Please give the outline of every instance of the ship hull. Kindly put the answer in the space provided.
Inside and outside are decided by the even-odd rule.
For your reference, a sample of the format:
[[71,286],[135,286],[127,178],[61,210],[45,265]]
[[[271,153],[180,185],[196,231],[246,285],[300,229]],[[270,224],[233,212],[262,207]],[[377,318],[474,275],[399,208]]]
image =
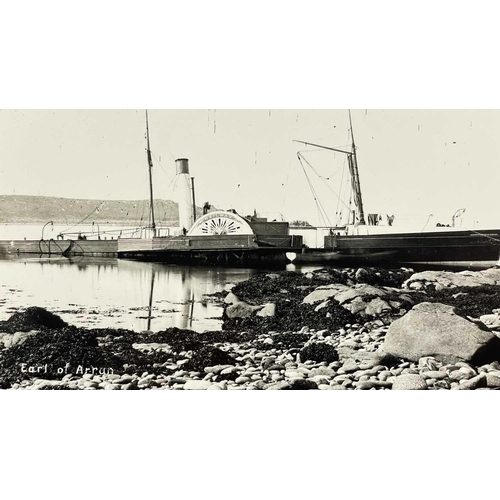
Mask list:
[[461,267],[489,267],[499,262],[500,254],[500,229],[475,231],[466,230],[458,231],[441,231],[421,233],[407,233],[337,236],[330,236],[325,238],[325,246],[338,254],[340,262],[344,257],[345,261],[358,259],[366,260],[376,256],[385,255],[384,259],[389,263],[402,265],[409,264],[443,265]]

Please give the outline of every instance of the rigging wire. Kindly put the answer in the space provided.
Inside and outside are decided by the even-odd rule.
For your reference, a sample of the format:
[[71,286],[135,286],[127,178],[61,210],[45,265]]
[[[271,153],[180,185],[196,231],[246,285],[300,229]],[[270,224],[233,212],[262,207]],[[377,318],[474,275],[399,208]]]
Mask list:
[[[340,226],[342,219],[342,213],[341,211],[339,215],[340,196],[337,199],[336,213],[337,219],[336,224]],[[343,179],[344,179],[346,163],[346,159],[344,159],[344,164],[342,167],[342,175],[340,185],[340,192],[342,191]]]
[[105,201],[101,201],[89,214],[77,223],[61,232],[60,234],[63,234],[70,230],[79,225],[86,220],[93,214],[100,209],[101,206],[105,204]]
[[312,184],[305,168],[302,162],[302,158],[307,164],[308,162],[300,153],[296,153],[303,170],[317,206],[319,216],[325,225],[331,226],[328,216],[324,208],[318,198],[315,190]]
[[338,200],[348,208],[349,208],[341,198],[332,188],[325,180],[322,176],[319,175],[309,162],[303,155],[303,154],[299,152],[298,154],[306,163],[313,171],[318,177],[322,179],[323,182],[330,191],[336,196]]

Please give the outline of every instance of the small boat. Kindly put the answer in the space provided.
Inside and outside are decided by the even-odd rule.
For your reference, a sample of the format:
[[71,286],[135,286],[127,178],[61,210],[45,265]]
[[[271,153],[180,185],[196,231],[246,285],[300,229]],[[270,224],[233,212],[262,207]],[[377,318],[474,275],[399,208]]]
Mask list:
[[350,130],[352,145],[350,152],[344,150],[301,141],[295,141],[306,145],[346,154],[348,163],[355,208],[350,215],[350,223],[341,228],[331,227],[329,235],[324,236],[324,248],[309,249],[295,255],[289,254],[289,261],[297,264],[304,263],[329,263],[333,262],[337,265],[367,264],[376,262],[391,265],[424,265],[428,267],[447,267],[483,269],[500,264],[500,229],[477,230],[473,229],[458,229],[454,227],[456,219],[464,210],[457,211],[452,218],[452,226],[439,224],[431,230],[405,231],[392,226],[393,219],[388,218],[388,224],[384,226],[379,225],[380,216],[371,213],[366,218],[363,205],[351,116],[349,111]]

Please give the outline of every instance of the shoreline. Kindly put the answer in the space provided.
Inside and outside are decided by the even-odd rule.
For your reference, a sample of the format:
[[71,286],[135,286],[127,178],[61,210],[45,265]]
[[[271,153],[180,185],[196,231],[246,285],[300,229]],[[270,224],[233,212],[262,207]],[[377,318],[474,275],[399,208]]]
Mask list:
[[[500,388],[500,270],[452,272],[430,271],[415,273],[409,269],[358,268],[354,269],[324,269],[303,273],[285,271],[257,275],[233,286],[232,291],[214,294],[224,305],[222,330],[202,333],[172,328],[159,332],[133,332],[129,330],[80,328],[69,325],[57,316],[41,308],[28,308],[0,324],[0,378],[3,389],[166,390],[380,390],[403,389],[462,390]],[[454,338],[446,345],[446,324],[453,322],[473,337],[479,332],[486,337],[482,345],[455,352]],[[405,339],[405,324],[413,319],[418,333]],[[428,329],[443,319],[445,323],[438,335]]]

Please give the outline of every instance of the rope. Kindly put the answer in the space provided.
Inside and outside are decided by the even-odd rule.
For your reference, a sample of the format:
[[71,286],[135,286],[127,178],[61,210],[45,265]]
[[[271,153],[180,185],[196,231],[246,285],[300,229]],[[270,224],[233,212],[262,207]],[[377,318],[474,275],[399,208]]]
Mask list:
[[325,211],[318,198],[307,173],[302,162],[302,159],[307,162],[300,153],[297,154],[300,163],[305,175],[310,188],[317,206],[320,219],[322,219],[324,224],[327,224],[331,226],[331,224]]
[[[337,218],[336,225],[339,226],[342,220],[342,213],[339,214],[340,197],[337,197],[337,201],[336,212]],[[345,158],[344,161],[341,180],[340,185],[340,191],[342,190],[342,186],[345,172],[345,160],[346,162]]]
[[470,232],[478,235],[492,240],[498,242],[500,242],[500,239],[492,237],[488,235],[483,234],[473,230],[469,230]]
[[[342,200],[338,194],[327,184],[323,177],[318,174],[312,166],[303,155],[299,152],[297,156],[301,155],[300,156],[299,160],[301,157],[306,163],[313,171],[319,177],[323,180],[323,182],[328,189],[336,196],[338,200],[346,206],[346,208],[349,208]],[[302,168],[304,168],[303,165]],[[306,176],[307,178],[307,173]]]
[[71,229],[79,225],[86,220],[94,213],[104,204],[105,204],[105,201],[101,201],[97,207],[90,213],[80,221],[74,225],[66,229],[59,234],[64,234],[67,232]]

